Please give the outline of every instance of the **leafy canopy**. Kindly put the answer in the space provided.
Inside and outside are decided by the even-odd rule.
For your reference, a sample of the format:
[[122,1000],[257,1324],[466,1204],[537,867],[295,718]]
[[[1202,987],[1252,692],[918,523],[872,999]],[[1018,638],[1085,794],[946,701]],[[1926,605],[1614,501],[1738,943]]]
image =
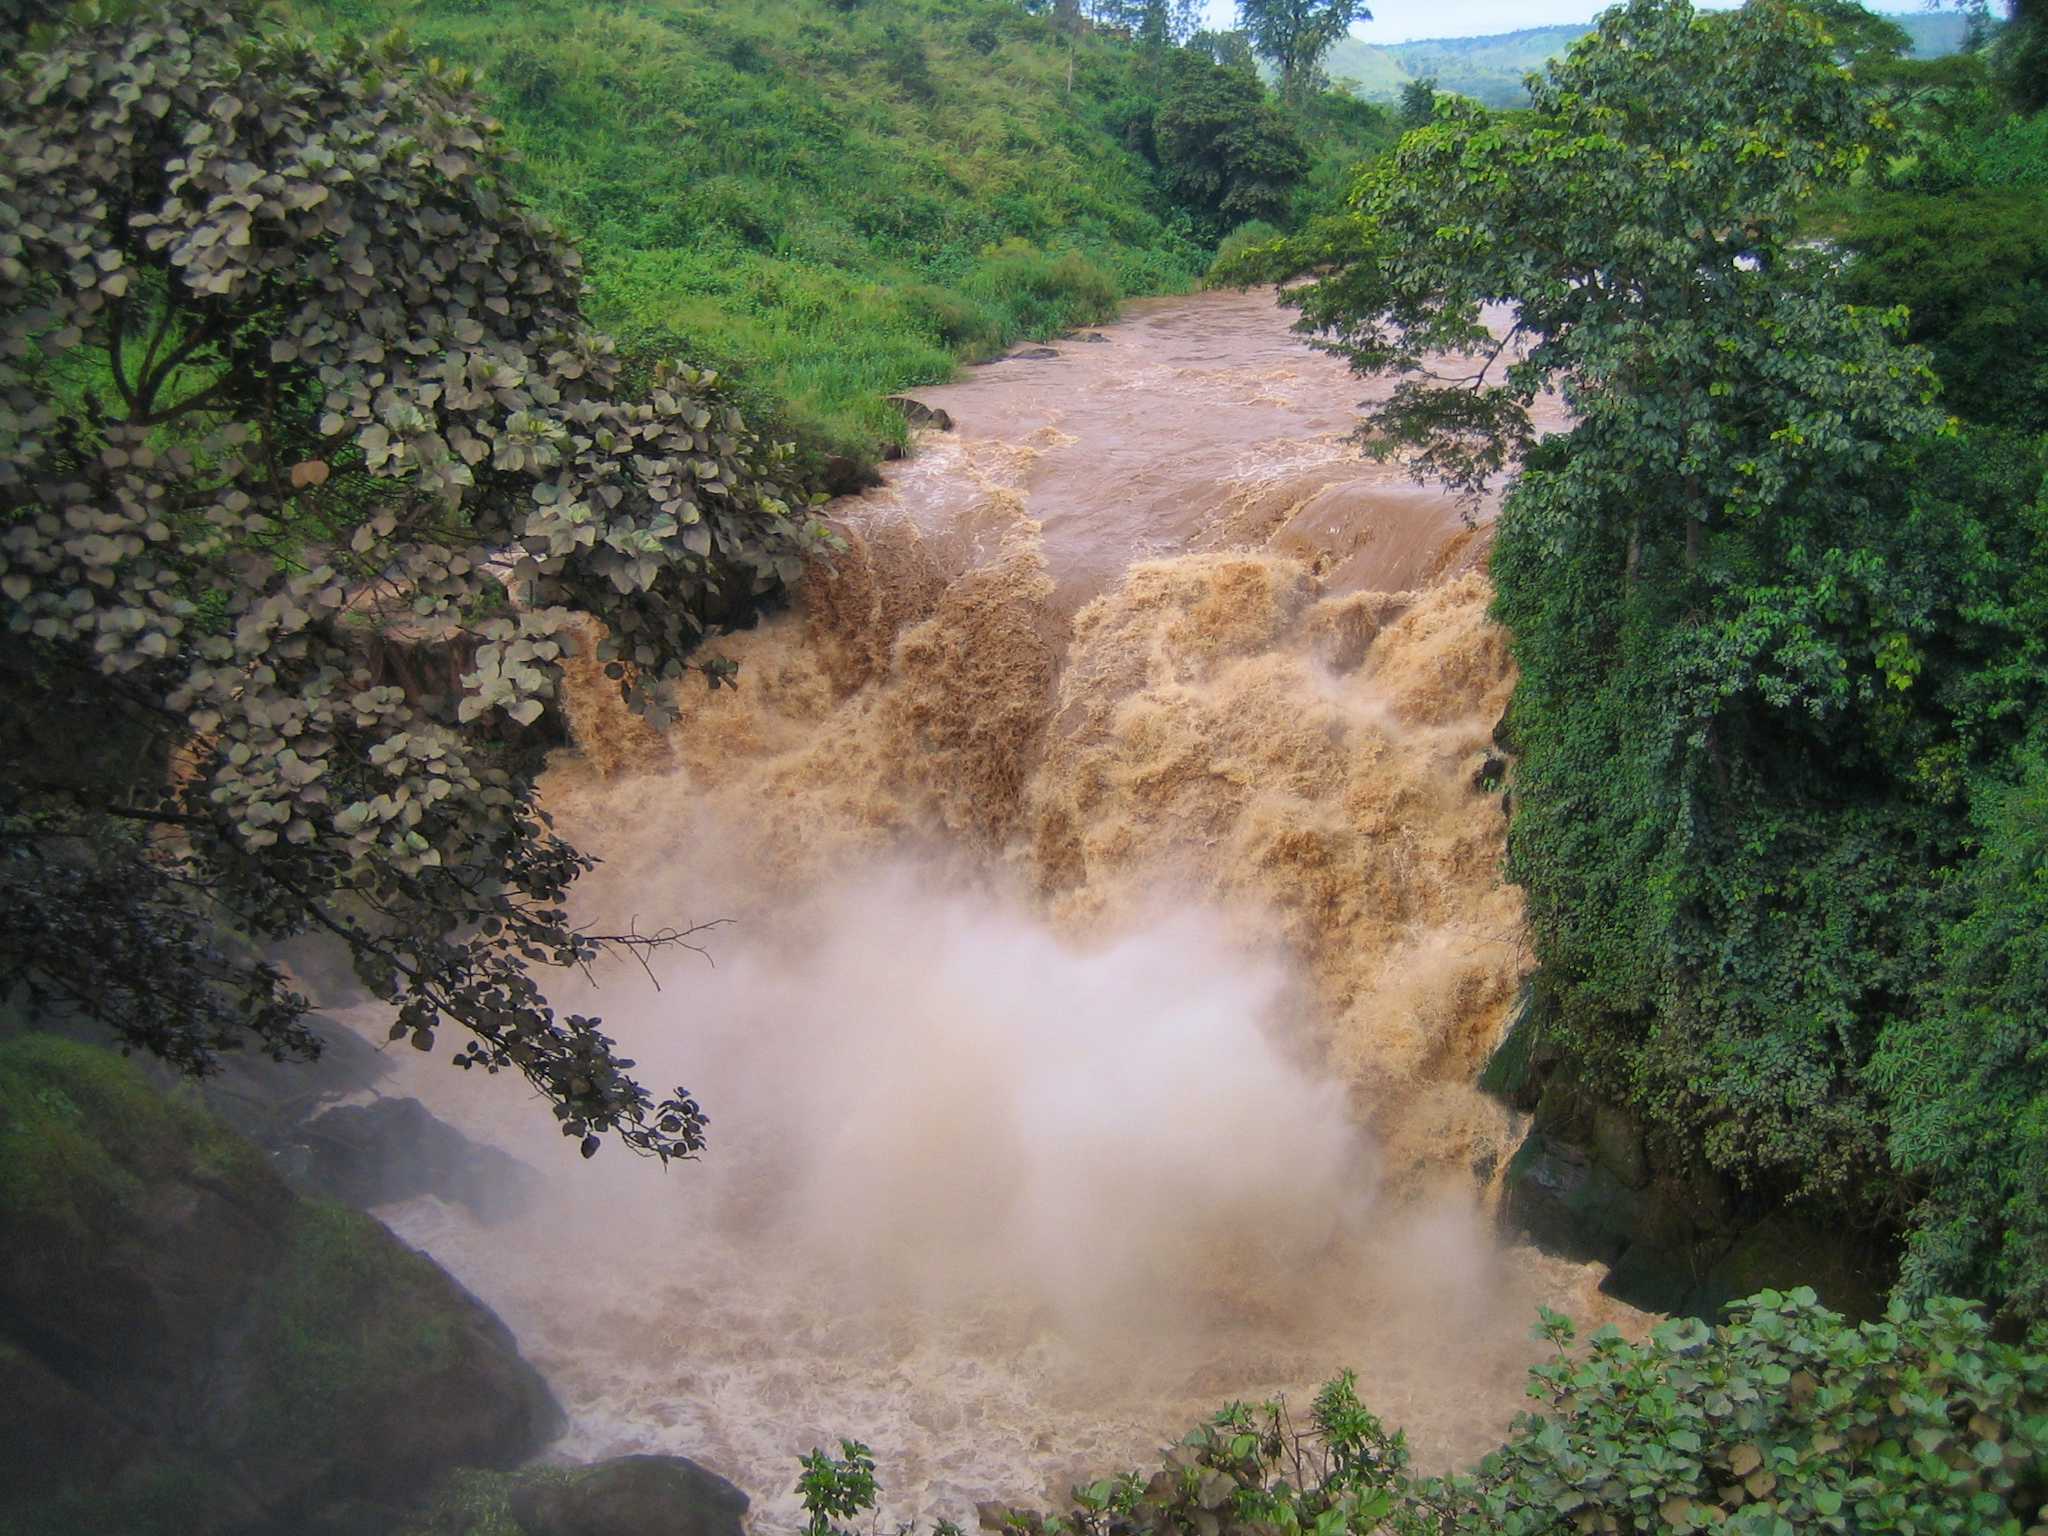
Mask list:
[[1852,311],[1828,299],[1829,258],[1796,242],[1795,214],[1814,187],[1842,179],[1868,158],[1876,123],[1868,103],[1836,67],[1819,23],[1796,9],[1761,3],[1727,15],[1695,15],[1688,5],[1642,0],[1615,9],[1532,89],[1533,111],[1500,115],[1455,99],[1356,186],[1350,215],[1278,259],[1339,269],[1296,295],[1305,323],[1364,373],[1391,372],[1399,387],[1365,422],[1385,452],[1417,448],[1425,471],[1470,490],[1521,457],[1534,438],[1529,410],[1546,388],[1559,390],[1574,414],[1573,473],[1565,484],[1528,474],[1521,490],[1564,517],[1610,511],[1626,487],[1652,539],[1684,535],[1685,524],[1751,517],[1807,477],[1872,461],[1883,442],[1931,428],[1931,375],[1891,340],[1889,316]]
[[1266,100],[1264,88],[1254,74],[1214,64],[1198,53],[1186,50],[1173,56],[1171,83],[1154,119],[1154,135],[1162,178],[1175,201],[1192,210],[1212,239],[1244,221],[1284,219],[1296,185],[1308,170],[1308,154],[1291,126]]
[[1274,65],[1280,75],[1282,94],[1290,101],[1298,100],[1316,88],[1321,61],[1356,21],[1372,20],[1372,13],[1363,0],[1238,0],[1239,22],[1254,52]]
[[[631,366],[580,321],[577,253],[508,196],[496,135],[461,73],[418,62],[397,39],[321,54],[302,38],[262,32],[240,0],[109,1],[37,30],[0,79],[0,612],[12,637],[0,675],[8,754],[0,779],[0,982],[100,1017],[126,1041],[203,1070],[217,1051],[250,1041],[280,1056],[310,1050],[305,1001],[224,932],[259,944],[310,931],[340,939],[373,992],[398,1006],[393,1033],[426,1050],[450,1021],[469,1033],[459,1062],[527,1076],[588,1155],[605,1132],[662,1157],[698,1148],[703,1117],[684,1092],[654,1104],[591,1018],[556,1016],[528,967],[585,965],[608,947],[675,943],[674,932],[604,936],[576,929],[562,902],[588,860],[554,836],[533,798],[532,757],[504,744],[549,701],[583,612],[603,615],[600,649],[633,705],[660,719],[668,687],[691,665],[718,684],[727,669],[688,658],[710,611],[736,608],[794,578],[822,536],[771,447],[755,442],[708,375],[670,364]],[[421,696],[374,681],[363,638],[392,626],[454,642],[471,665],[449,693]]]

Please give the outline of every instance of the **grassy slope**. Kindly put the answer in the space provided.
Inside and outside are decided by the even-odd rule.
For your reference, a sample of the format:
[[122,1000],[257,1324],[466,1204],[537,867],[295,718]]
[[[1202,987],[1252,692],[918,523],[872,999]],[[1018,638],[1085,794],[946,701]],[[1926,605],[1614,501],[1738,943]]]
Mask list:
[[296,0],[297,15],[318,30],[406,28],[426,50],[483,68],[487,89],[525,160],[524,181],[536,205],[583,241],[591,261],[593,318],[615,332],[656,337],[745,380],[762,411],[825,449],[860,457],[903,431],[882,395],[946,377],[958,358],[1108,317],[1119,295],[1187,288],[1208,262],[1175,221],[1146,161],[1127,146],[1126,126],[1148,94],[1149,69],[1138,49],[1093,36],[1080,42],[1070,97],[1067,54],[1043,21],[998,0],[876,0],[842,9],[819,0],[531,0]]

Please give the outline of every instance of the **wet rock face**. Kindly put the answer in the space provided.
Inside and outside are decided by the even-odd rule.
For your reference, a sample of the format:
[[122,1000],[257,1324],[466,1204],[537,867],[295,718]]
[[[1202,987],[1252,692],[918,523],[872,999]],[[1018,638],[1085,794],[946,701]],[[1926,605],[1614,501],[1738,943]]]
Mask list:
[[749,1505],[748,1497],[731,1483],[684,1457],[640,1455],[618,1458],[579,1469],[562,1480],[534,1480],[523,1483],[511,1493],[511,1514],[528,1536],[742,1536],[741,1518]]
[[293,1194],[264,1155],[183,1096],[162,1096],[120,1058],[90,1046],[33,1034],[0,1045],[0,1143],[10,1164],[0,1182],[0,1389],[13,1405],[0,1415],[0,1530],[174,1532],[205,1536],[336,1536],[386,1523],[451,1465],[509,1466],[530,1455],[557,1431],[560,1411],[498,1318],[430,1261],[360,1214]]
[[1882,1314],[1894,1264],[1880,1238],[1845,1231],[1793,1210],[1771,1207],[1726,1185],[1711,1170],[1683,1164],[1671,1149],[1646,1138],[1627,1110],[1586,1096],[1543,1042],[1544,1011],[1552,1006],[1539,975],[1513,1028],[1481,1078],[1481,1086],[1520,1108],[1534,1110],[1532,1127],[1505,1173],[1499,1219],[1505,1231],[1548,1252],[1610,1266],[1602,1290],[1639,1308],[1716,1320],[1725,1304],[1765,1289],[1812,1285],[1825,1305],[1856,1318]]
[[299,1128],[278,1158],[294,1188],[362,1209],[430,1194],[465,1207],[482,1222],[513,1219],[529,1206],[537,1178],[532,1169],[504,1152],[476,1142],[431,1114],[417,1099],[384,1097],[368,1104],[328,1108]]

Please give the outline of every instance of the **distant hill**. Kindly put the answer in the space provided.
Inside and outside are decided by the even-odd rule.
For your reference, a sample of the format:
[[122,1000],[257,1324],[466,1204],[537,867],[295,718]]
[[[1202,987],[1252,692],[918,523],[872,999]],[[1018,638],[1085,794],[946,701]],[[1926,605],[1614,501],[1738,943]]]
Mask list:
[[[1332,80],[1352,82],[1367,100],[1393,101],[1408,81],[1434,77],[1440,89],[1465,95],[1492,106],[1519,106],[1526,100],[1521,80],[1590,31],[1590,25],[1560,25],[1478,37],[1421,40],[1391,45],[1373,45],[1351,37],[1338,42],[1324,64]],[[1967,33],[1968,18],[1954,12],[1914,12],[1887,16],[1913,38],[1913,57],[1932,58],[1960,51]]]

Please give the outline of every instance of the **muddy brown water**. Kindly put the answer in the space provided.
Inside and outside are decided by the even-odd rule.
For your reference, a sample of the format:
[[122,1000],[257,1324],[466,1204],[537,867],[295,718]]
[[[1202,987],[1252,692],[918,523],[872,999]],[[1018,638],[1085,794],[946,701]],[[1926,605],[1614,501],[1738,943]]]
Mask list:
[[786,615],[720,644],[741,666],[739,694],[684,689],[674,730],[648,732],[587,662],[569,680],[578,749],[555,762],[543,790],[565,833],[606,861],[577,894],[579,913],[604,924],[732,920],[648,979],[625,969],[557,990],[560,1006],[602,1013],[650,1084],[688,1083],[713,1114],[710,1155],[664,1172],[612,1149],[585,1165],[528,1093],[396,1052],[406,1090],[545,1171],[548,1194],[527,1218],[491,1228],[428,1199],[381,1213],[501,1312],[570,1410],[563,1456],[678,1450],[721,1470],[753,1494],[755,1531],[794,1530],[796,1455],[848,1435],[873,1445],[889,1518],[971,1517],[978,1499],[1053,1500],[1072,1482],[1131,1467],[1229,1398],[1307,1397],[1340,1367],[1436,1468],[1495,1445],[1521,1403],[1536,1304],[1629,1324],[1587,1270],[1496,1242],[1489,1184],[1519,1127],[1470,1087],[1527,973],[1519,894],[1500,880],[1501,806],[1473,782],[1512,680],[1504,638],[1486,617],[1485,531],[1396,466],[1364,462],[1348,438],[1368,386],[1294,336],[1268,293],[1149,301],[1053,358],[990,364],[918,397],[955,418],[875,491],[832,508],[847,547]]

